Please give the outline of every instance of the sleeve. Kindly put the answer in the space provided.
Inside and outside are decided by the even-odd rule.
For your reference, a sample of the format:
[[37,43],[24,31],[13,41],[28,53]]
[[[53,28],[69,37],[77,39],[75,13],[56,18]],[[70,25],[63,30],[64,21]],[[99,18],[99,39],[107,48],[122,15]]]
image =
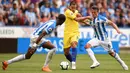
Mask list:
[[51,26],[47,26],[45,29],[46,33],[49,34],[52,32],[54,28],[53,25],[49,25]]
[[105,17],[105,22],[108,23],[108,19],[106,18]]
[[67,9],[65,13],[66,17],[67,17],[71,19],[77,18],[76,17],[76,15],[72,12],[68,10]]
[[104,23],[108,23],[108,21],[109,21],[106,17],[102,16],[102,19]]

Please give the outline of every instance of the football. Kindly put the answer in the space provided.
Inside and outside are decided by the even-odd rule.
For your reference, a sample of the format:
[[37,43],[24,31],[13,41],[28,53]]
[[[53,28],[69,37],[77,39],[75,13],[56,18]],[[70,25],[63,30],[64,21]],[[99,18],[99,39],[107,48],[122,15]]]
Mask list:
[[62,61],[60,64],[60,68],[63,70],[68,70],[69,68],[69,63],[66,61]]

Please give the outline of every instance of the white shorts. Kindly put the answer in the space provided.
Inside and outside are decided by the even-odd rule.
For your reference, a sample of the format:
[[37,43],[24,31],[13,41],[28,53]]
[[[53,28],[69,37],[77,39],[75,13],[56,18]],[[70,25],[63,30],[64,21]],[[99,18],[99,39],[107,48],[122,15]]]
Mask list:
[[93,47],[101,46],[102,47],[109,52],[109,51],[113,51],[113,49],[111,41],[108,39],[107,39],[103,41],[96,39],[98,38],[94,38],[89,41],[87,42]]
[[[40,35],[32,35],[30,39],[30,45],[28,46],[32,47],[32,46],[36,41],[39,36]],[[42,44],[49,41],[50,40],[48,40],[44,38],[43,37],[37,45],[39,47],[41,47]]]

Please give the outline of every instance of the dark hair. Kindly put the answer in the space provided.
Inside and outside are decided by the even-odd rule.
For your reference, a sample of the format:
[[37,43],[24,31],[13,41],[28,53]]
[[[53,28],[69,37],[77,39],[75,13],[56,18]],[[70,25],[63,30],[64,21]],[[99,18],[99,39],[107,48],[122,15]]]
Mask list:
[[70,3],[70,7],[73,3],[74,4],[76,5],[76,2],[75,1],[71,1]]
[[94,4],[91,8],[91,9],[99,11],[99,8],[95,5]]
[[65,21],[66,18],[64,14],[59,14],[57,18],[60,20]]

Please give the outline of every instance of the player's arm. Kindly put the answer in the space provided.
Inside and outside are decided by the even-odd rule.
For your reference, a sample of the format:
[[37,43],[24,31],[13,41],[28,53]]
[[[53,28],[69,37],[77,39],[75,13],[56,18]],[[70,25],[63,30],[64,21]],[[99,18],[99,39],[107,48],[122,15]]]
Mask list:
[[41,39],[46,35],[51,33],[53,31],[54,27],[50,26],[49,26],[45,28],[39,36],[36,41],[36,44],[38,44]]
[[85,20],[86,19],[92,20],[90,19],[93,19],[89,16],[84,16],[86,17],[77,17],[73,19],[79,22],[81,22]]
[[42,38],[43,37],[47,34],[46,31],[42,31],[42,32],[36,40],[34,44],[33,43],[32,48],[37,48],[37,45]]
[[50,26],[49,26],[45,28],[36,40],[34,44],[33,43],[33,47],[37,47],[37,45],[44,36],[51,33],[53,31],[54,27]]
[[109,20],[107,20],[107,23],[113,27],[117,32],[118,34],[122,34],[122,33],[119,29],[116,24]]
[[78,15],[74,15],[72,12],[68,11],[67,10],[66,15],[67,17],[71,19],[73,19],[79,22],[84,20],[87,19],[93,19],[89,16],[83,17],[79,14]]
[[[90,20],[92,20],[92,18],[90,16],[89,18],[84,20],[78,21],[81,25],[90,25]],[[77,17],[81,17],[83,16],[79,13],[78,12]]]
[[39,36],[36,41],[36,44],[38,44],[41,39],[46,35],[47,35],[47,32],[43,30],[41,34]]

